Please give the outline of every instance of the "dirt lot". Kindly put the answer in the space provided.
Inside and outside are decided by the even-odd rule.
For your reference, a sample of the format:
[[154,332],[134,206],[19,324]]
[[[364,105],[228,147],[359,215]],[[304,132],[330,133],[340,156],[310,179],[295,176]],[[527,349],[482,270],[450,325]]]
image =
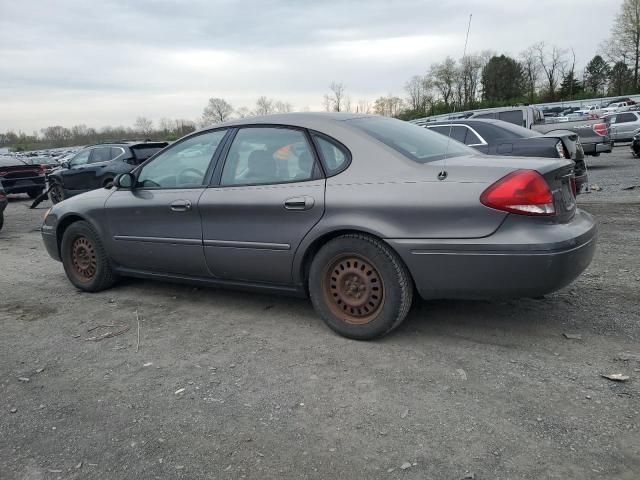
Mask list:
[[[591,178],[604,190],[581,197],[582,206],[597,217],[600,228],[599,248],[592,266],[574,285],[543,299],[500,302],[417,302],[405,324],[393,336],[371,343],[349,341],[332,334],[316,317],[309,303],[303,300],[131,280],[100,294],[81,294],[67,282],[60,264],[50,259],[43,249],[38,230],[44,210],[28,211],[28,198],[16,197],[9,205],[0,244],[0,479],[252,478],[387,479],[536,479],[640,478],[640,189],[621,190],[640,183],[640,163],[622,146],[615,153],[592,161]],[[87,331],[103,324],[130,326],[124,334],[96,342],[86,340],[119,327]],[[619,372],[632,377],[627,383],[612,382],[599,375]],[[137,332],[136,309],[140,316],[140,344]],[[581,339],[564,338],[564,334],[580,334]]]

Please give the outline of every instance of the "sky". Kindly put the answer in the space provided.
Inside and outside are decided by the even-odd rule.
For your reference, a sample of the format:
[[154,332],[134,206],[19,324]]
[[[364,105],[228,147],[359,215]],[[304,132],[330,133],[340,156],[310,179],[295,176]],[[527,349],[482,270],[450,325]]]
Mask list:
[[425,73],[431,63],[462,56],[469,15],[473,14],[467,52],[491,51],[515,55],[538,41],[574,49],[580,69],[596,53],[601,42],[607,38],[623,0],[203,0],[103,0],[99,2],[70,0],[0,0],[0,131],[12,130],[30,133],[50,125],[131,126],[139,115],[157,121],[162,117],[198,120],[209,97],[222,97],[235,107],[252,107],[260,95],[291,103],[296,110],[322,110],[322,99],[332,81],[343,83],[353,103],[389,94],[404,96],[403,85],[411,76]]

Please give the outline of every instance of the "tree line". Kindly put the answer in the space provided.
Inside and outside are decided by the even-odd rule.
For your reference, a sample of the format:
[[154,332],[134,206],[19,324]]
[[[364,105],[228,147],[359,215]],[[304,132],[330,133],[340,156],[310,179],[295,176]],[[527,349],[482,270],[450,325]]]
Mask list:
[[[582,69],[578,68],[574,50],[540,42],[530,46],[516,56],[488,51],[472,53],[458,59],[450,57],[430,65],[423,74],[414,75],[403,85],[403,96],[390,94],[371,101],[366,99],[353,100],[342,82],[332,82],[322,98],[323,109],[327,111],[371,113],[408,120],[425,116],[477,108],[576,100],[604,96],[622,96],[640,93],[640,0],[624,0],[615,20],[610,37],[601,44],[600,50]],[[252,109],[245,107],[236,108],[222,97],[213,97],[209,99],[199,119],[195,121],[184,119],[161,119],[157,124],[145,117],[138,117],[132,127],[106,127],[95,129],[82,124],[73,127],[51,126],[31,135],[11,131],[0,135],[0,145],[9,145],[18,150],[59,147],[96,143],[102,141],[134,139],[157,139],[174,140],[195,130],[197,125],[206,126],[237,118],[293,111],[293,106],[286,101],[260,96]]]

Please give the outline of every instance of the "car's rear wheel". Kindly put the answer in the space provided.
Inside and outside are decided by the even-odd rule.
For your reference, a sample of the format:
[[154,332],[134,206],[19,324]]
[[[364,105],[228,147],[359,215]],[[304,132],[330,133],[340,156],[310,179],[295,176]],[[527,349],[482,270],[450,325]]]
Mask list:
[[50,187],[49,195],[50,201],[51,199],[52,204],[56,204],[62,201],[66,198],[65,192],[63,186],[59,183],[53,180]]
[[34,199],[38,197],[43,191],[43,189],[32,189],[27,192],[28,196],[32,199]]
[[403,262],[392,249],[376,238],[358,234],[348,234],[331,240],[322,247],[313,259],[309,273],[309,292],[314,307],[320,316],[331,329],[348,338],[367,340],[385,335],[401,324],[410,309],[413,295],[413,285],[410,275]]
[[83,221],[79,221],[70,225],[65,231],[62,239],[61,252],[62,262],[67,276],[73,285],[82,290],[92,292],[100,291],[110,287],[116,282],[116,276],[112,268],[110,260],[97,233],[89,223]]
[[2,212],[0,212],[0,230],[2,230],[4,222],[4,213]]

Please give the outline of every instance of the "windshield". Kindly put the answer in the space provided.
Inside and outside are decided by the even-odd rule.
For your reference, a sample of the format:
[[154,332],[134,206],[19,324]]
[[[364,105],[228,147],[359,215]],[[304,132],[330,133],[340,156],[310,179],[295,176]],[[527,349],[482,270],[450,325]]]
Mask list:
[[451,157],[466,155],[476,155],[477,151],[439,133],[431,132],[424,128],[404,121],[382,117],[366,117],[349,120],[347,122],[412,160],[420,163],[424,163],[442,159],[446,156]]

